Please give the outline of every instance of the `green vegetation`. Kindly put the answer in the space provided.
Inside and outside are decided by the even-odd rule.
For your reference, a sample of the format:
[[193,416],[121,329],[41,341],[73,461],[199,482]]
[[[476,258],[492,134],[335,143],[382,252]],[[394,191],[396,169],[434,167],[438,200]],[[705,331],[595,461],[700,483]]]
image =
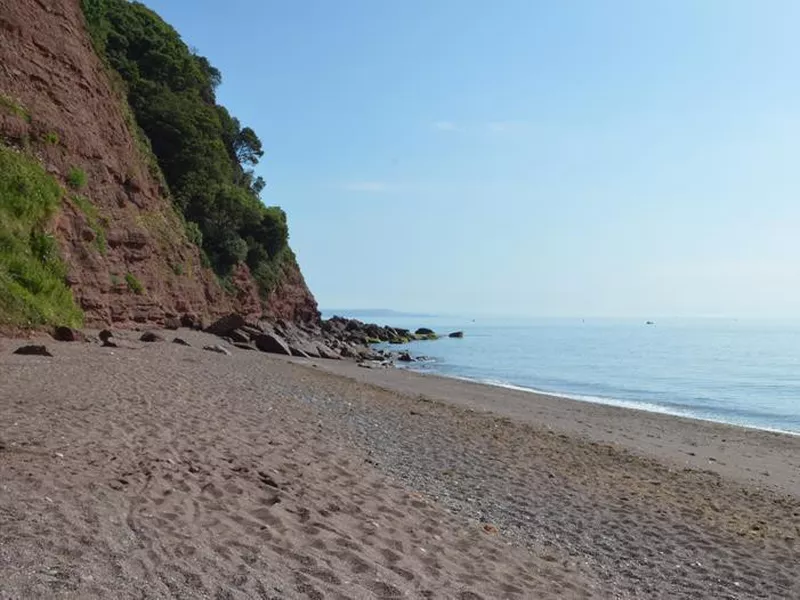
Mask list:
[[75,194],[71,198],[73,202],[81,211],[86,218],[90,229],[94,232],[95,236],[93,243],[101,255],[106,255],[107,251],[107,244],[106,229],[100,218],[98,218],[98,213],[96,207],[86,198],[80,195]]
[[124,0],[81,0],[95,48],[126,84],[128,101],[138,125],[147,137],[176,204],[185,218],[187,236],[204,250],[207,260],[224,283],[238,263],[246,262],[264,295],[274,288],[284,263],[295,259],[288,247],[288,228],[285,214],[279,207],[265,207],[259,199],[265,182],[252,171],[263,155],[262,143],[252,128],[244,127],[222,106],[216,103],[215,89],[221,83],[221,75],[206,58],[191,51],[173,28],[141,3]]
[[60,325],[81,326],[82,316],[65,281],[66,269],[58,254],[57,244],[46,228],[48,223],[59,207],[62,192],[56,181],[50,176],[30,157],[0,145],[0,323],[13,326],[30,327],[45,325]]
[[182,276],[184,273],[184,269],[183,265],[179,263],[176,263],[171,265],[172,270],[175,275]]
[[87,182],[87,176],[85,172],[81,168],[77,167],[72,167],[69,172],[67,176],[67,184],[73,189],[77,190],[81,189],[86,186]]
[[121,283],[120,279],[118,275],[112,273],[110,277],[111,282],[112,286],[117,286]]
[[426,334],[415,334],[415,338],[416,340],[425,341],[431,341],[436,340],[440,337],[437,334],[433,333],[430,333]]
[[22,104],[6,95],[0,94],[0,110],[8,114],[12,114],[20,117],[29,122],[31,121],[30,115]]
[[125,276],[125,280],[128,286],[129,290],[138,295],[144,294],[144,287],[141,283],[132,273],[128,272]]
[[49,132],[44,134],[42,138],[43,142],[50,145],[58,145],[60,141],[60,138],[57,133],[53,132]]

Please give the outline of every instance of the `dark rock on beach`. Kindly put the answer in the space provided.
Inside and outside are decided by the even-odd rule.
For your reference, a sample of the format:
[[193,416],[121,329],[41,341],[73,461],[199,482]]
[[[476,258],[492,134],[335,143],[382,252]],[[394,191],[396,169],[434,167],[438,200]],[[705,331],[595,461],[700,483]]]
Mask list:
[[42,345],[27,345],[19,347],[13,353],[18,355],[41,356],[50,357],[54,356],[49,351],[46,346]]
[[160,342],[165,341],[163,337],[156,333],[151,331],[145,331],[140,337],[140,341],[145,342],[151,343],[156,342]]
[[219,319],[206,328],[205,332],[219,336],[228,336],[233,331],[240,328],[246,324],[246,320],[244,316],[236,313],[232,313]]
[[59,326],[54,329],[52,337],[57,341],[68,342],[83,342],[87,341],[86,336],[81,331],[65,326]]
[[269,333],[263,333],[255,338],[254,341],[257,348],[263,352],[281,354],[289,356],[291,355],[291,351],[285,340],[275,334]]
[[449,338],[463,338],[464,336],[464,332],[462,331],[455,331],[457,332],[453,332],[448,335]]

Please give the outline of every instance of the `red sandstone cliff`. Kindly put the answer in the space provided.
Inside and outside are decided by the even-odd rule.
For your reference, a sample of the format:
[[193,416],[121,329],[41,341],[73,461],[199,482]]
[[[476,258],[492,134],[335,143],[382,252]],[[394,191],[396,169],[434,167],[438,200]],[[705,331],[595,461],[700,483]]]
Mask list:
[[[317,320],[316,303],[295,264],[285,266],[277,287],[263,306],[245,265],[232,278],[238,290],[233,294],[225,293],[210,270],[202,266],[198,249],[187,240],[182,224],[156,174],[149,171],[147,156],[135,140],[133,120],[121,94],[114,90],[107,71],[93,50],[85,26],[79,0],[0,0],[0,96],[14,100],[25,109],[25,116],[0,108],[0,141],[33,150],[48,171],[65,185],[71,168],[85,171],[87,184],[82,189],[67,192],[56,226],[63,257],[69,268],[68,281],[86,316],[87,324],[129,324],[133,322],[161,322],[165,317],[189,312],[210,317],[235,310],[251,317],[265,313],[291,320]],[[72,198],[76,193],[84,197],[97,212],[92,217]],[[126,275],[142,284],[138,294],[126,281]],[[107,238],[105,243],[97,239],[98,231]]]

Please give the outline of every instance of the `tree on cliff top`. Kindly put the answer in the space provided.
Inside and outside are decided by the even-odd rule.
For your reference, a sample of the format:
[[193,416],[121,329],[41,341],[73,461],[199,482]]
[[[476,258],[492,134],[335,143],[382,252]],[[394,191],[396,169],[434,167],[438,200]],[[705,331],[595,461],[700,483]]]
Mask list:
[[205,58],[190,50],[174,28],[141,3],[124,0],[82,0],[85,17],[96,48],[126,83],[128,99],[138,125],[148,138],[176,204],[188,222],[196,224],[201,234],[201,246],[217,274],[225,278],[239,262],[247,262],[264,295],[272,290],[281,260],[291,256],[288,246],[288,228],[285,214],[279,207],[265,207],[258,197],[265,184],[252,171],[264,154],[261,140],[252,128],[244,126],[222,106],[216,103],[215,89],[222,81],[220,72]]

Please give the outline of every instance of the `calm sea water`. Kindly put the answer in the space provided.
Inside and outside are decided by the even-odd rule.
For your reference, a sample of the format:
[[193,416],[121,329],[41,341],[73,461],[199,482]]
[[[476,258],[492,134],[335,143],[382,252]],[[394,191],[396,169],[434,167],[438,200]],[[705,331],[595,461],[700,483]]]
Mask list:
[[347,316],[413,329],[426,325],[441,334],[463,329],[465,338],[410,343],[407,347],[413,355],[426,355],[430,360],[412,364],[409,368],[497,385],[546,392],[570,398],[800,434],[800,322],[728,320],[666,320],[647,326],[643,320],[533,320],[463,319],[448,317],[409,318],[405,317],[368,318],[353,314]]

